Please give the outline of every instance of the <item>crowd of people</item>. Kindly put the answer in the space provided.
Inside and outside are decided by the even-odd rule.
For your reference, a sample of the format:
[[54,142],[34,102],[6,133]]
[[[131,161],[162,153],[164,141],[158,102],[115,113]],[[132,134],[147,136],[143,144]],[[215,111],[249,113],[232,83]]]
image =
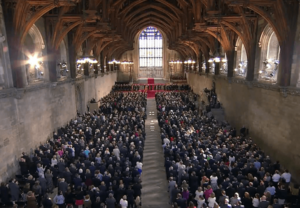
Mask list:
[[191,89],[189,85],[183,84],[184,85],[170,84],[131,84],[115,84],[112,89],[113,92],[124,91],[137,91],[158,90],[162,90],[169,91],[178,90],[182,91],[185,90],[189,90]]
[[215,93],[215,89],[208,90],[206,87],[204,90],[204,92],[206,95],[209,102],[209,105],[206,106],[206,111],[209,112],[210,112],[212,108],[221,108],[221,104],[217,99],[217,94]]
[[[141,181],[143,149],[145,138],[146,94],[139,92],[124,93],[120,92],[113,92],[99,101],[101,105],[99,111],[89,112],[83,115],[79,114],[65,126],[53,133],[53,138],[42,144],[30,154],[23,153],[19,161],[21,174],[10,180],[8,184],[2,183],[0,188],[2,205],[7,206],[35,208],[43,206],[44,208],[61,207],[95,208],[136,207],[141,207]],[[58,192],[52,200],[49,196],[57,186]]]
[[112,87],[112,91],[114,92],[119,91],[128,91],[135,90],[135,88],[133,89],[131,84],[116,84]]
[[[169,181],[168,189],[169,193],[169,203],[174,207],[187,208],[185,207],[210,208],[228,208],[233,207],[238,208],[242,207],[247,208],[266,208],[270,207],[277,208],[283,208],[287,202],[296,203],[299,198],[299,186],[295,185],[290,185],[291,179],[291,175],[288,170],[282,171],[279,161],[273,163],[268,155],[257,146],[250,137],[243,136],[245,134],[237,135],[236,129],[228,129],[228,126],[219,123],[211,117],[207,117],[205,112],[200,114],[194,107],[193,93],[173,92],[162,92],[156,94],[159,124],[161,128],[161,137],[164,153],[166,174]],[[299,204],[294,207],[299,207]]]
[[[30,153],[23,153],[19,161],[21,173],[7,183],[1,183],[0,190],[2,206],[37,208],[67,207],[90,208],[141,207],[141,180],[144,142],[146,137],[145,128],[147,97],[146,92],[112,92],[100,100],[100,106],[98,111],[79,114],[66,125],[53,133],[53,137]],[[299,186],[295,184],[291,185],[291,175],[288,170],[282,171],[279,161],[273,162],[253,141],[246,133],[246,127],[242,128],[239,136],[234,128],[230,128],[227,124],[218,122],[204,111],[200,113],[196,104],[199,96],[193,93],[187,85],[160,85],[171,91],[157,92],[155,96],[158,112],[158,120],[161,131],[161,137],[165,160],[166,175],[169,182],[168,187],[170,205],[175,208],[257,208],[283,208],[288,203],[295,204],[299,208]],[[49,198],[57,187],[57,193],[54,198]],[[189,90],[183,92],[174,90]]]
[[185,76],[179,75],[172,75],[171,78],[171,80],[186,80]]

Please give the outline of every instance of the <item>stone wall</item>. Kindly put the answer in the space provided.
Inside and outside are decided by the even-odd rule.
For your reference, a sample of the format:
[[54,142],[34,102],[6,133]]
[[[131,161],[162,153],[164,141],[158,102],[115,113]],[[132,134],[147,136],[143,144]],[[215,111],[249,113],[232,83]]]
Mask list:
[[300,167],[297,165],[300,161],[300,144],[298,143],[299,133],[298,134],[300,119],[300,96],[294,95],[288,95],[285,98],[278,90],[272,90],[256,87],[248,87],[246,84],[233,82],[230,84],[227,79],[208,77],[204,75],[189,74],[188,78],[188,82],[196,94],[201,94],[206,86],[210,90],[214,80],[215,83],[217,95],[224,108],[226,118],[232,126],[238,129],[244,124],[249,130],[250,134],[257,144],[274,160],[279,160],[284,168],[288,168],[294,177],[295,178],[300,176]]
[[99,99],[109,93],[116,80],[116,73],[110,73],[103,76],[93,77],[85,79],[84,78],[73,81],[69,81],[61,82],[54,86],[50,83],[46,83],[36,86],[30,86],[24,89],[17,90],[14,88],[0,90],[0,152],[0,180],[4,180],[18,171],[18,159],[22,152],[29,152],[40,143],[44,143],[55,129],[68,123],[71,119],[75,117],[77,108],[76,99],[76,89],[78,85],[81,87],[81,98],[85,99],[81,100],[84,111],[89,100],[93,98]]

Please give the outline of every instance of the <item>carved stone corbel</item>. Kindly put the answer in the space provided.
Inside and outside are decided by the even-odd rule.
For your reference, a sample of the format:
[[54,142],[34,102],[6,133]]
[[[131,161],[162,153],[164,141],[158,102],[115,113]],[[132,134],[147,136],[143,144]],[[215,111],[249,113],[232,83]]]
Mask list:
[[24,97],[25,91],[24,89],[17,89],[15,94],[15,98],[18,99],[22,99]]
[[249,89],[252,89],[253,88],[253,84],[252,81],[246,81],[246,84]]
[[280,90],[281,95],[285,98],[288,96],[288,89],[284,87],[281,87]]

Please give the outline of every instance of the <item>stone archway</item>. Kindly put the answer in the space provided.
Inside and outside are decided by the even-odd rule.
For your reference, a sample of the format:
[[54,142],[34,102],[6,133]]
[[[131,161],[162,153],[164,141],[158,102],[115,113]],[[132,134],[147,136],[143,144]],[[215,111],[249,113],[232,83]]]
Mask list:
[[28,32],[28,36],[29,34],[33,40],[34,46],[35,44],[35,48],[38,52],[42,52],[42,51],[45,47],[45,45],[43,37],[40,31],[36,25],[34,23]]
[[36,59],[35,64],[29,62],[24,65],[24,73],[26,70],[27,83],[32,83],[40,80],[44,80],[46,76],[47,70],[45,70],[46,66],[43,62],[43,54],[45,47],[45,45],[43,37],[40,31],[34,23],[33,26],[29,29],[28,33],[25,37],[22,48],[23,53],[23,60],[27,61],[31,59]]
[[247,57],[247,53],[244,45],[241,38],[239,37],[236,42],[235,51],[235,57],[236,57],[235,61],[235,65],[234,74],[238,76],[246,77],[247,71],[247,64],[248,62]]
[[259,66],[259,80],[263,80],[273,82],[277,82],[278,67],[279,61],[280,51],[280,47],[278,39],[272,27],[268,24],[264,29],[261,35],[259,43],[259,47],[261,47],[260,61]]
[[163,68],[167,66],[164,66],[165,50],[164,43],[164,39],[163,35],[159,29],[155,27],[149,26],[140,31],[137,36],[138,50],[138,78],[163,78],[164,76]]

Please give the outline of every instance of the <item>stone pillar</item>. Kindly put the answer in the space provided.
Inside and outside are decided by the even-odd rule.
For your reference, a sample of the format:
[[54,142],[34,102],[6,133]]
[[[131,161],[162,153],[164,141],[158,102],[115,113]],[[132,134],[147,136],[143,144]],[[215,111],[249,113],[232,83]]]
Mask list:
[[13,80],[9,54],[8,46],[7,41],[7,35],[5,27],[4,17],[3,16],[3,12],[1,4],[0,5],[0,89],[3,88],[8,88],[13,87]]
[[256,46],[258,37],[258,20],[255,27],[256,29],[256,31],[253,31],[253,37],[255,37],[251,40],[249,40],[250,42],[250,48],[248,52],[247,50],[247,62],[248,60],[247,67],[247,71],[246,80],[249,81],[253,81],[254,79],[255,66],[255,62]]
[[[279,66],[278,73],[277,82],[279,86],[286,87],[290,86],[291,82],[292,67],[293,55],[295,44],[297,44],[295,41],[297,26],[297,22],[299,11],[299,7],[300,7],[299,3],[293,2],[287,6],[288,15],[289,15],[287,20],[288,22],[289,27],[289,31],[285,31],[284,35],[285,34],[286,34],[285,39],[281,41],[279,39],[280,47],[280,51]],[[297,6],[295,5],[298,4]]]
[[234,55],[235,53],[233,49],[231,50],[226,52],[227,60],[227,69],[228,67],[227,77],[233,77],[234,67]]
[[89,76],[90,72],[89,74],[90,68],[90,64],[88,63],[84,63],[83,66],[84,70],[84,74],[85,76]]
[[19,35],[18,37],[19,32],[15,30],[13,22],[14,12],[12,8],[5,8],[3,11],[6,29],[7,35],[7,40],[9,48],[9,53],[11,65],[12,73],[13,77],[14,87],[18,88],[22,88],[26,86],[27,85],[26,80],[27,80],[26,75],[26,71],[22,65],[23,64],[22,45],[20,39]]
[[[220,66],[221,66],[220,62],[215,62],[215,75],[219,75],[220,70]],[[221,61],[221,60],[220,59],[220,61]]]
[[209,71],[209,65],[208,58],[206,61],[205,59],[206,67],[205,73],[207,73],[208,75]]
[[49,80],[52,82],[57,82],[58,79],[57,78],[58,71],[57,66],[57,58],[58,50],[54,50],[56,49],[54,48],[47,47],[47,58],[49,70]]
[[74,36],[72,32],[69,32],[68,35],[68,49],[70,50],[68,50],[70,66],[70,75],[72,79],[75,79],[77,74],[76,58],[76,54],[75,45],[73,43],[73,38]]
[[103,52],[101,52],[100,55],[100,62],[101,72],[104,72],[104,61]]
[[198,59],[199,73],[203,71],[202,67],[203,63],[202,65],[203,59],[203,58],[202,54],[201,54]]

